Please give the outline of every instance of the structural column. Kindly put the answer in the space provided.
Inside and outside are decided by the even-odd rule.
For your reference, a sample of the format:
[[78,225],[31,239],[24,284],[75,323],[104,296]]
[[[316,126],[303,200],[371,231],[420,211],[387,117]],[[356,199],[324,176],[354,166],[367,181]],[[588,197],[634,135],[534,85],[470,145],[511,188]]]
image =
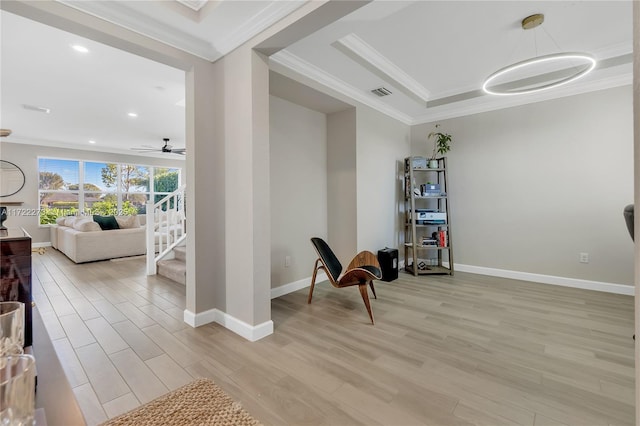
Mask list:
[[225,257],[225,290],[217,290],[218,295],[225,297],[215,302],[223,313],[218,321],[250,340],[256,340],[272,332],[273,325],[270,319],[270,246],[269,161],[269,121],[268,66],[266,58],[245,44],[215,63],[215,98],[221,112],[214,120],[217,127],[216,136],[223,134],[224,156],[224,199],[225,235],[224,239]]

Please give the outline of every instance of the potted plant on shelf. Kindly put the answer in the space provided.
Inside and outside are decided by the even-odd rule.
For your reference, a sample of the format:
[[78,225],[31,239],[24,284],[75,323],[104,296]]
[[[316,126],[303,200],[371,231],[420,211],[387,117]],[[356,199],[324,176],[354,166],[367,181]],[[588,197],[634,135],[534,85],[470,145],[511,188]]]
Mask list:
[[434,138],[434,143],[432,155],[429,161],[428,166],[430,168],[438,168],[438,161],[436,158],[436,154],[444,154],[451,150],[450,144],[452,137],[450,134],[437,131],[441,124],[435,124],[435,130],[428,134],[428,140]]

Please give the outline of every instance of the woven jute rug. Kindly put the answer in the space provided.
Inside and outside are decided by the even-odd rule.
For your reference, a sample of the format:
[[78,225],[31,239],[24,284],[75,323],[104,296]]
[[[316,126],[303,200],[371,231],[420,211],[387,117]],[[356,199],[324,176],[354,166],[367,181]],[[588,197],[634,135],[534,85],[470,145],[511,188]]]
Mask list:
[[203,426],[207,425],[236,426],[262,426],[259,422],[250,416],[238,403],[233,401],[226,393],[209,379],[199,379],[139,407],[103,423],[102,426]]

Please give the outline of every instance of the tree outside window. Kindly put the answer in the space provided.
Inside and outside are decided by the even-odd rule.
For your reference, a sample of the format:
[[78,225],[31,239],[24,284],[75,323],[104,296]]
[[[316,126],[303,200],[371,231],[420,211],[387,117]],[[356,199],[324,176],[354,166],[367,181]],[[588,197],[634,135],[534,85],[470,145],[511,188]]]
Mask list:
[[[145,214],[147,200],[152,199],[156,201],[178,188],[180,169],[172,168],[152,167],[130,164],[106,163],[69,160],[46,159],[40,158],[39,163],[39,191],[41,211],[40,224],[54,224],[57,217],[67,215],[90,214],[111,215],[126,214]],[[83,182],[79,182],[79,169],[83,170]]]

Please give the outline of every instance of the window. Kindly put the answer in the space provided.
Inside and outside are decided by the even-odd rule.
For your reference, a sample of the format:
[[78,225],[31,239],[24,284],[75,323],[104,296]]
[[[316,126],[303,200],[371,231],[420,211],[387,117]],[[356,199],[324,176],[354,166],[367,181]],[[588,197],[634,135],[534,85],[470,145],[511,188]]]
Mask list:
[[146,211],[146,202],[148,201],[151,189],[150,186],[150,168],[142,166],[126,164],[120,165],[121,186],[123,195],[123,203],[133,208],[142,213]]
[[47,159],[39,158],[39,194],[40,216],[40,224],[50,223],[54,223],[56,218],[60,216],[77,214],[79,205],[79,198],[78,185],[80,173],[79,172],[80,161]]
[[153,176],[153,186],[155,195],[154,200],[154,204],[167,195],[173,192],[179,188],[180,174],[180,169],[172,168],[155,168]]
[[76,215],[144,214],[146,210],[146,201],[151,200],[158,201],[168,194],[179,188],[181,169],[177,168],[155,167],[140,165],[43,158],[39,158],[40,225],[53,224],[59,216]]

